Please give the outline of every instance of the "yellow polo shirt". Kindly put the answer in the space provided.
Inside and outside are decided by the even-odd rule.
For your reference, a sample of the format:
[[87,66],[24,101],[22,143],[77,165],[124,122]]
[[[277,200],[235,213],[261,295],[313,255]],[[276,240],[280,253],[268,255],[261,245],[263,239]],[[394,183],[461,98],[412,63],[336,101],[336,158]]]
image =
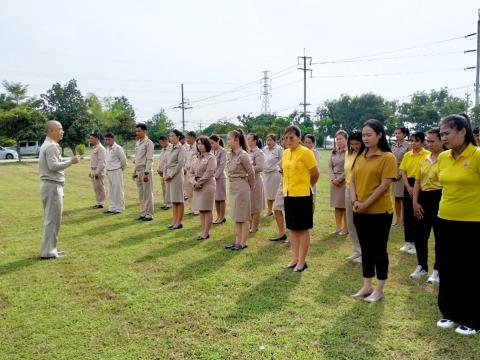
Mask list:
[[283,186],[283,195],[286,196],[296,197],[309,196],[311,192],[313,193],[310,182],[311,179],[310,170],[317,166],[317,162],[314,155],[313,151],[307,148],[302,145],[298,145],[295,149],[285,149],[282,156]]
[[431,152],[423,148],[419,152],[415,153],[411,150],[406,153],[405,154],[400,165],[399,169],[405,172],[408,178],[414,178],[417,173],[420,160],[424,158],[430,156]]
[[[365,202],[380,185],[383,179],[395,179],[397,175],[397,161],[395,156],[390,152],[384,152],[379,149],[369,157],[365,157],[365,152],[359,155],[355,163],[351,176],[354,180],[356,193],[358,201]],[[393,213],[393,206],[390,187],[367,209],[366,213],[371,214]]]
[[350,180],[351,176],[352,166],[357,155],[357,153],[355,152],[350,152],[352,153],[347,152],[344,163],[344,169],[345,179],[346,189],[350,189]]
[[442,188],[442,187],[438,178],[438,159],[433,162],[430,156],[429,156],[420,160],[418,167],[417,173],[415,179],[420,182],[420,186],[422,191],[429,191],[438,190]]
[[439,211],[438,215],[441,219],[455,221],[469,221],[480,222],[480,149],[470,144],[456,159],[453,158],[451,149],[440,154],[437,161],[438,165],[438,177],[443,189],[442,196],[439,207]]

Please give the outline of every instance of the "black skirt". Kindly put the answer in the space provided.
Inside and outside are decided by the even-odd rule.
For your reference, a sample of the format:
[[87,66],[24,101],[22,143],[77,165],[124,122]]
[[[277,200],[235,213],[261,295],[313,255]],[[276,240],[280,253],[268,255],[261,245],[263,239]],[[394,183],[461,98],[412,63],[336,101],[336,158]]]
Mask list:
[[312,194],[308,195],[310,196],[294,197],[288,196],[284,197],[284,205],[285,213],[286,227],[291,230],[308,230],[313,228],[313,207]]

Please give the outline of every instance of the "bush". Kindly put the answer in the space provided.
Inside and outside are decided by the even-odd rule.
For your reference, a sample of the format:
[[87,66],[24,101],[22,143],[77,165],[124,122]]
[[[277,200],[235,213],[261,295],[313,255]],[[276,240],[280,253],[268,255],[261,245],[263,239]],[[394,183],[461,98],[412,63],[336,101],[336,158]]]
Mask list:
[[0,136],[0,145],[6,147],[15,147],[16,145],[16,143],[14,139],[8,137],[2,136]]
[[86,152],[86,148],[84,144],[80,144],[75,147],[76,153],[77,154],[81,156],[82,157]]

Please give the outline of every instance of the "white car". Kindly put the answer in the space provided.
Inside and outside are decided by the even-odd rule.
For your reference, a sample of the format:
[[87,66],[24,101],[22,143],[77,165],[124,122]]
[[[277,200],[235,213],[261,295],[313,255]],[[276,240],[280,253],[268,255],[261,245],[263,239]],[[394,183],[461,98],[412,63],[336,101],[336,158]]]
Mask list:
[[0,146],[0,159],[18,159],[18,155],[17,151],[7,148]]
[[38,141],[21,141],[19,144],[19,151],[22,157],[23,156],[39,156],[40,149],[40,145]]

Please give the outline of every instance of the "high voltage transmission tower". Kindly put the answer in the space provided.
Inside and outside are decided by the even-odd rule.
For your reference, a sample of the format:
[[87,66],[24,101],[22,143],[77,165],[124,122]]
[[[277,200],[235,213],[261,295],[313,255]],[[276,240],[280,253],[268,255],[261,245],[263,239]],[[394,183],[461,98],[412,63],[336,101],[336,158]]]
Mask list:
[[268,75],[269,71],[263,71],[262,86],[261,91],[262,106],[261,113],[265,115],[270,114],[271,110],[270,107],[271,89],[271,79]]

